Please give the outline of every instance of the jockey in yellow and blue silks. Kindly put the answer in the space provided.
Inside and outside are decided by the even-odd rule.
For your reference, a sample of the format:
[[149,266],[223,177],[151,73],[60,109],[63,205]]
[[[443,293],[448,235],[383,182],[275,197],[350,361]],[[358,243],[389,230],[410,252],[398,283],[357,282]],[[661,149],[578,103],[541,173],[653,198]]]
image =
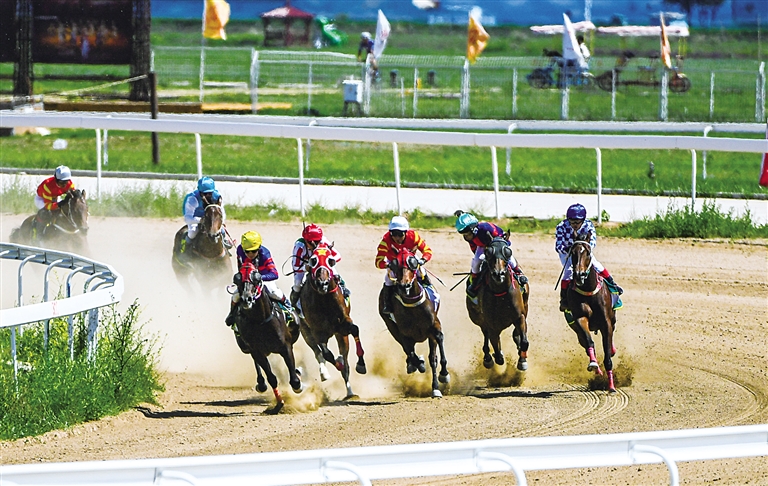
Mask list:
[[[494,238],[504,238],[504,231],[498,226],[489,222],[481,222],[472,214],[458,210],[455,214],[457,218],[455,225],[456,229],[468,243],[473,254],[471,265],[471,272],[466,291],[468,296],[476,303],[477,295],[481,282],[478,278],[482,262],[485,258],[484,251],[486,246],[490,245]],[[509,260],[509,265],[520,285],[525,285],[528,281],[513,254]],[[507,240],[507,245],[511,244]]]
[[[205,213],[206,207],[211,204],[218,204],[221,208],[222,212],[223,224],[226,220],[226,213],[224,209],[223,200],[222,196],[216,188],[214,180],[208,176],[204,176],[198,180],[196,189],[185,196],[183,203],[183,213],[185,221],[187,225],[187,235],[182,245],[181,250],[183,255],[187,247],[198,234],[198,227],[201,220]],[[222,236],[226,247],[230,249],[232,245],[227,236],[225,228],[222,226]]]
[[[560,302],[560,312],[567,312],[567,291],[573,276],[572,266],[570,261],[569,254],[576,236],[584,236],[591,233],[590,245],[594,250],[597,240],[595,228],[592,222],[586,218],[587,214],[586,209],[583,205],[577,203],[570,206],[567,211],[565,219],[556,226],[556,234],[555,249],[564,268],[563,276],[561,281]],[[623,294],[623,289],[617,285],[613,278],[606,268],[592,255],[592,264],[595,269],[608,285],[610,290],[615,293]],[[619,299],[613,308],[619,308],[621,304]]]

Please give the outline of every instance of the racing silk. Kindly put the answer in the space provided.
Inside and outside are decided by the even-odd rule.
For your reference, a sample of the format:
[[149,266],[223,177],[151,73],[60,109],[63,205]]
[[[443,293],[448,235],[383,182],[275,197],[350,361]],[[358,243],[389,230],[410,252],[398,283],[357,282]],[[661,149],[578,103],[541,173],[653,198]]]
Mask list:
[[596,232],[593,223],[588,219],[586,219],[579,230],[575,233],[573,228],[567,219],[557,225],[556,230],[556,234],[555,251],[561,255],[567,255],[573,245],[575,236],[584,236],[590,231],[592,232],[592,236],[590,240],[590,245],[594,250],[597,240]]
[[[303,274],[305,270],[305,266],[309,259],[311,253],[307,247],[306,242],[303,238],[299,238],[295,243],[293,250],[292,266],[293,268],[294,274]],[[324,245],[329,248],[331,255],[335,259],[337,263],[341,260],[341,257],[335,249],[331,247],[331,244],[324,235],[317,246]]]
[[[183,203],[183,215],[187,224],[194,223],[199,223],[203,216],[204,215],[207,204],[203,199],[202,195],[197,189],[186,196]],[[223,219],[226,220],[226,216],[223,205],[222,197],[218,191],[214,191],[211,200],[213,204],[219,204],[222,208]]]
[[253,264],[261,275],[264,282],[276,280],[279,276],[270,252],[267,248],[262,245],[257,251],[257,256],[253,259],[249,259],[246,255],[241,245],[237,246],[237,254],[238,270],[243,277],[243,279],[247,278],[246,271],[247,263]]
[[75,190],[75,185],[71,180],[67,180],[64,188],[59,187],[54,176],[51,176],[43,181],[37,188],[37,194],[44,202],[44,208],[48,210],[54,210],[58,209],[58,198],[66,193],[70,190]]
[[361,53],[365,52],[366,56],[371,53],[373,52],[374,42],[372,39],[363,39],[360,44],[359,47],[357,55],[359,59]]
[[423,259],[429,261],[432,257],[432,250],[415,230],[408,230],[403,241],[403,244],[399,245],[393,240],[389,232],[386,233],[378,246],[375,261],[375,266],[380,269],[385,269],[390,260],[394,259],[400,250],[400,249],[405,248],[415,254],[417,249],[420,251]]
[[504,231],[498,226],[492,223],[486,222],[480,222],[476,227],[474,233],[474,238],[468,242],[471,250],[474,254],[478,248],[483,248],[489,245],[495,237],[504,237]]

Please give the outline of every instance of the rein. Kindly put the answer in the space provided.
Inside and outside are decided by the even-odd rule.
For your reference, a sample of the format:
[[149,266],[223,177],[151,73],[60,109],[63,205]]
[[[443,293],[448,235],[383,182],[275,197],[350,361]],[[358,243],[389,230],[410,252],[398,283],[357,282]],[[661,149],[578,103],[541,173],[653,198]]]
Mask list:
[[78,234],[81,230],[75,222],[72,214],[72,210],[70,206],[76,199],[71,195],[64,207],[66,208],[66,214],[60,205],[60,208],[59,214],[64,217],[66,221],[70,224],[73,229],[67,229],[53,222],[53,225],[56,229],[68,234]]
[[[409,308],[416,307],[420,305],[426,301],[426,293],[423,287],[421,287],[421,291],[417,296],[413,297],[404,297],[399,294],[401,293],[395,293],[396,299],[405,307]],[[405,302],[404,300],[413,299],[418,299],[414,302]]]

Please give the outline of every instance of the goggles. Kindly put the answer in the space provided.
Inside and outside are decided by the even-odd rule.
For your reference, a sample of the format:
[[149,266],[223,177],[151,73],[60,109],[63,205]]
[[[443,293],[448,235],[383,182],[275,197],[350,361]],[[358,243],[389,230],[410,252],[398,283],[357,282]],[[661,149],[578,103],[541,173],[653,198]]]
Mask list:
[[390,235],[393,237],[404,237],[405,235],[405,231],[399,230],[390,230]]

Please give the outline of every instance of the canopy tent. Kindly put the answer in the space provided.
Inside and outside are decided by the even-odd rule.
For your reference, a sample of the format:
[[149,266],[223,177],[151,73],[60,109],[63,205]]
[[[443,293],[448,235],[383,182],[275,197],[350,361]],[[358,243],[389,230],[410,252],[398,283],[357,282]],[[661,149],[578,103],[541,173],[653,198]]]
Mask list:
[[[301,43],[308,44],[311,30],[311,25],[314,15],[291,6],[289,1],[285,6],[276,8],[260,15],[264,25],[264,46],[272,45],[283,45],[288,46],[292,44],[296,41]],[[292,30],[293,24],[297,21],[303,23],[304,27],[297,37]]]

